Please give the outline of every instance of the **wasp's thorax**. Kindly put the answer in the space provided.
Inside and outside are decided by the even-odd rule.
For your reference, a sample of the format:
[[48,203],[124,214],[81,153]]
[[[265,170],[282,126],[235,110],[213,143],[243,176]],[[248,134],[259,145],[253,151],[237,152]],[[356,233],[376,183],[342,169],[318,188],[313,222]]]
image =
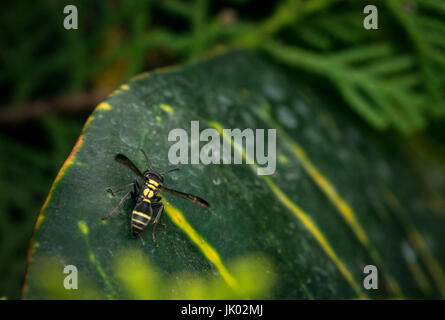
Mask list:
[[155,183],[155,185],[158,185],[162,186],[163,182],[163,177],[159,173],[152,171],[148,170],[144,172],[144,174],[145,182],[149,182],[154,181]]

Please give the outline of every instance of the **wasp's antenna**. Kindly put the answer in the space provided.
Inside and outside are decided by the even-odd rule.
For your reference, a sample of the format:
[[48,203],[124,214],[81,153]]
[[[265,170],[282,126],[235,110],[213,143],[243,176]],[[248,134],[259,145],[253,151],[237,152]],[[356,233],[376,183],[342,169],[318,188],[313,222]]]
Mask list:
[[160,175],[164,175],[174,171],[178,171],[181,169],[177,168],[173,168],[175,169],[171,169],[167,171],[159,173]]
[[151,171],[152,169],[152,167],[149,160],[147,155],[143,149],[140,149],[140,150],[143,154],[146,160],[148,166]]

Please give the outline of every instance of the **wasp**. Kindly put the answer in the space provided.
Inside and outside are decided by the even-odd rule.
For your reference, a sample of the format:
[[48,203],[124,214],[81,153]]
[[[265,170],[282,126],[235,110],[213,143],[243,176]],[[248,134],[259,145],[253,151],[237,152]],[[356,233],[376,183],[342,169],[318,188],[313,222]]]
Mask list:
[[[155,235],[156,226],[160,221],[161,216],[164,210],[164,205],[161,201],[162,197],[159,195],[159,191],[165,191],[194,203],[206,209],[211,208],[208,202],[199,197],[168,188],[163,185],[164,181],[163,176],[171,172],[178,171],[179,167],[163,172],[158,172],[153,170],[147,155],[143,149],[141,149],[146,161],[148,169],[142,173],[129,158],[122,154],[118,154],[114,157],[116,161],[125,165],[133,171],[138,177],[142,179],[142,185],[140,185],[137,179],[121,188],[128,191],[122,198],[117,206],[107,216],[100,218],[101,221],[109,218],[122,207],[126,200],[131,196],[136,203],[132,212],[131,221],[131,231],[133,236],[137,236],[148,226],[150,222],[153,224],[152,238],[157,248],[158,246]],[[153,209],[158,208],[157,215],[153,221]],[[111,188],[105,189],[114,196],[114,193]]]

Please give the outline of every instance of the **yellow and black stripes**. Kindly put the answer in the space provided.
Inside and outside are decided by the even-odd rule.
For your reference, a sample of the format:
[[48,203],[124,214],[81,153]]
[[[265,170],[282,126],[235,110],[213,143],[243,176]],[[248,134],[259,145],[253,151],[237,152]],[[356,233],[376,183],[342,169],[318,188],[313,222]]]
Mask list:
[[145,213],[134,210],[132,213],[132,222],[134,223],[143,224],[145,227],[149,221],[150,221],[151,217]]
[[[132,212],[131,225],[132,229],[132,233],[135,235],[139,234],[149,223],[151,219],[152,209],[151,210],[151,205],[149,202],[145,201],[141,201],[141,202],[137,204]],[[146,200],[150,201],[150,200],[145,198],[142,200]]]
[[157,189],[155,186],[147,182],[145,185],[150,189],[154,191]]
[[145,228],[148,224],[151,218],[147,219],[148,218],[144,218],[139,214],[134,211],[133,210],[132,218],[132,222],[131,224],[133,236],[139,234],[142,230],[146,229]]
[[[148,200],[154,197],[155,193],[158,191],[159,187],[159,183],[152,179],[148,179],[145,183],[142,190],[143,200]],[[151,202],[149,201],[148,201],[149,203]]]
[[151,190],[151,188],[147,187],[146,186],[143,190],[142,194],[143,198],[143,200],[151,200],[149,199],[153,198],[155,191]]
[[142,188],[141,196],[139,201],[132,212],[131,226],[133,235],[136,235],[143,231],[149,223],[152,217],[152,208],[151,208],[153,196],[154,198],[158,189],[159,183],[151,179],[147,180]]
[[156,189],[159,185],[160,184],[156,181],[152,179],[148,179],[148,182],[146,183],[147,185],[150,184],[156,187]]

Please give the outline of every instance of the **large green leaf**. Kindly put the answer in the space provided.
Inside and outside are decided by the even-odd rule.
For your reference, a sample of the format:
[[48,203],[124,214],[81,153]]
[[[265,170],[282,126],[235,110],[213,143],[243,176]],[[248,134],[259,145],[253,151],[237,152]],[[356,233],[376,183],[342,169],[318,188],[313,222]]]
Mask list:
[[[445,297],[443,216],[435,216],[428,211],[415,182],[401,159],[377,137],[359,124],[357,119],[342,114],[324,98],[320,101],[311,90],[280,68],[251,53],[234,52],[185,67],[142,76],[123,86],[97,108],[88,120],[76,145],[57,177],[39,216],[30,249],[28,271],[24,289],[24,298],[282,298],[290,299],[335,298],[394,298]],[[168,202],[163,220],[167,227],[157,229],[158,248],[151,242],[151,230],[145,230],[141,239],[130,236],[130,217],[133,203],[130,199],[118,214],[103,224],[98,220],[115,207],[120,198],[108,196],[104,188],[124,185],[135,179],[135,173],[113,160],[117,153],[125,154],[144,170],[146,162],[138,149],[145,148],[155,169],[169,169],[168,152],[173,143],[168,141],[168,133],[175,128],[183,128],[189,133],[192,120],[198,120],[201,128],[277,129],[277,169],[274,175],[257,175],[257,164],[226,165],[198,164],[179,165],[182,170],[166,176],[166,186],[204,197],[212,206],[209,211],[169,194],[162,194]],[[64,265],[75,265],[79,273],[79,290],[64,290]],[[364,265],[374,265],[378,267],[379,285],[378,290],[364,290]],[[237,145],[235,151],[246,155]]]

